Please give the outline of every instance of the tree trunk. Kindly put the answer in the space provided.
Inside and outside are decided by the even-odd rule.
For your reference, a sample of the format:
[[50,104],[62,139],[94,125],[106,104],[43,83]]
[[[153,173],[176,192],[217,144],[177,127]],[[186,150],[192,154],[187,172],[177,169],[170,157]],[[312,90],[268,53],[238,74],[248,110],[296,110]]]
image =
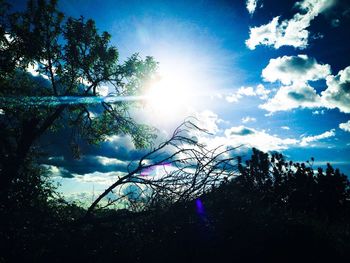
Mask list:
[[2,196],[7,195],[10,186],[12,181],[21,177],[20,171],[23,167],[27,158],[31,148],[36,140],[49,128],[65,109],[66,105],[61,105],[50,115],[42,122],[42,124],[38,127],[40,120],[36,118],[32,118],[32,119],[23,123],[21,135],[18,141],[17,148],[12,155],[10,152],[8,157],[3,159],[2,169],[0,172],[0,191],[2,194]]

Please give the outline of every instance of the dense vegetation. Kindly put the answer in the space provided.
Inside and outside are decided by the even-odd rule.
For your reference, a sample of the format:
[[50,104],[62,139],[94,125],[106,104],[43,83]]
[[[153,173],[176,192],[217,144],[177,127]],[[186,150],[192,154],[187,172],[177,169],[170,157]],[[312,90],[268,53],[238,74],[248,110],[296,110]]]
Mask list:
[[279,153],[269,155],[254,149],[251,159],[244,164],[239,164],[240,175],[222,182],[220,186],[195,199],[168,205],[161,200],[145,211],[135,212],[124,210],[103,210],[97,213],[95,217],[87,221],[79,220],[85,215],[85,210],[58,199],[47,199],[53,192],[46,183],[41,185],[40,192],[20,193],[24,195],[33,194],[32,199],[18,197],[10,210],[2,211],[1,246],[2,262],[18,262],[21,258],[28,262],[58,262],[67,261],[104,262],[112,260],[126,260],[130,262],[165,261],[176,262],[180,261],[231,260],[268,262],[280,260],[289,261],[331,260],[336,262],[349,256],[350,247],[349,218],[350,220],[349,183],[347,177],[328,165],[326,171],[319,168],[316,173],[310,164],[287,162]]

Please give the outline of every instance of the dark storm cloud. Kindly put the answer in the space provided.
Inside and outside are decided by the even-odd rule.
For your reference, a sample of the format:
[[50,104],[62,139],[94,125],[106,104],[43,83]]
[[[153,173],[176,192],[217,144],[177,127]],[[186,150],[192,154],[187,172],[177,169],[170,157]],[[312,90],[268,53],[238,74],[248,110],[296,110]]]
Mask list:
[[65,178],[69,173],[80,174],[84,174],[96,172],[125,172],[127,166],[130,161],[137,160],[144,155],[148,151],[145,149],[141,150],[135,149],[130,138],[126,136],[113,136],[108,140],[98,145],[89,145],[82,141],[79,144],[81,155],[79,159],[74,158],[70,143],[70,132],[68,128],[57,132],[48,134],[42,138],[42,150],[46,153],[46,157],[40,159],[40,163],[48,165],[52,165],[63,169]]
[[49,157],[46,161],[42,161],[47,165],[52,165],[57,167],[64,168],[67,172],[77,174],[84,174],[96,172],[106,173],[109,172],[118,172],[118,171],[122,172],[126,171],[126,167],[129,162],[124,162],[117,159],[108,158],[101,156],[85,155],[80,158],[76,160],[66,159],[63,157],[59,158],[55,157]]

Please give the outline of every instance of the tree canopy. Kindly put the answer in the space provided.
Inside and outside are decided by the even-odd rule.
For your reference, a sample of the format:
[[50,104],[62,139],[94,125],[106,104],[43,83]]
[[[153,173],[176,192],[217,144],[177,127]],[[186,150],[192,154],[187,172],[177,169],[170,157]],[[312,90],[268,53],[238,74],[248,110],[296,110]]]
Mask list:
[[[136,53],[121,64],[117,48],[110,44],[111,36],[107,31],[100,33],[92,19],[66,17],[57,8],[57,0],[29,0],[25,10],[20,12],[11,12],[10,5],[1,0],[0,7],[1,16],[0,33],[0,134],[0,154],[1,188],[5,188],[19,176],[19,170],[30,156],[31,157],[39,138],[49,130],[54,131],[62,128],[71,130],[71,137],[67,139],[76,157],[79,157],[79,141],[83,140],[89,143],[96,144],[112,134],[129,134],[137,147],[143,147],[149,144],[153,137],[151,128],[136,122],[130,115],[130,103],[123,102],[113,103],[107,100],[100,99],[102,89],[108,89],[110,96],[131,96],[139,94],[143,85],[156,70],[157,64],[150,56],[142,60]],[[90,99],[88,103],[83,99]]]

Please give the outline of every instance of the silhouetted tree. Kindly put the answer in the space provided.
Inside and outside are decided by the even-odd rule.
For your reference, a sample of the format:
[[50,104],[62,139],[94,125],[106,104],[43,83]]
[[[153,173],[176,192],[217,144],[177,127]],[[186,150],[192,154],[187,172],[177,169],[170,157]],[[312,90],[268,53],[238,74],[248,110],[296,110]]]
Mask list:
[[307,213],[317,213],[332,217],[347,207],[349,199],[349,182],[347,176],[340,173],[339,169],[335,169],[329,164],[327,164],[326,174],[321,167],[316,173],[313,167],[314,158],[304,163],[295,163],[292,161],[286,161],[282,154],[278,153],[273,153],[269,155],[253,148],[253,153],[251,159],[246,161],[246,165],[243,165],[241,159],[239,159],[238,168],[241,174],[237,179],[246,189],[252,193],[258,194],[263,198],[276,205]]
[[[115,199],[109,199],[98,208],[104,208],[113,205],[120,208],[123,203],[130,209],[134,208],[138,211],[151,209],[160,205],[162,209],[175,203],[192,200],[216,188],[223,182],[237,175],[237,167],[236,163],[237,157],[233,157],[236,148],[227,148],[219,147],[212,149],[208,148],[190,136],[191,132],[198,131],[205,133],[205,131],[194,124],[191,120],[187,120],[177,127],[170,138],[154,148],[138,160],[130,163],[128,167],[128,171],[109,187],[99,196],[95,200],[88,209],[86,217],[89,217],[105,197],[112,192],[116,194]],[[125,187],[130,188],[130,191],[125,191]]]
[[[142,86],[156,69],[156,64],[150,56],[143,60],[136,54],[123,63],[118,62],[119,57],[117,49],[110,45],[110,34],[106,32],[99,33],[92,19],[66,17],[57,8],[57,0],[28,0],[26,11],[10,13],[9,5],[1,0],[0,7],[0,111],[0,192],[5,193],[11,184],[28,176],[23,170],[26,162],[32,159],[40,137],[48,131],[56,131],[62,128],[71,129],[72,137],[67,139],[75,156],[79,158],[79,141],[84,140],[89,143],[94,144],[104,140],[110,134],[129,134],[138,148],[148,145],[153,137],[149,127],[137,123],[129,114],[130,103],[120,102],[114,104],[109,101],[100,99],[99,94],[102,87],[108,85],[111,96],[130,96],[137,95]],[[28,72],[28,67],[34,67],[38,76],[34,76]],[[83,102],[89,99],[90,104]]]

